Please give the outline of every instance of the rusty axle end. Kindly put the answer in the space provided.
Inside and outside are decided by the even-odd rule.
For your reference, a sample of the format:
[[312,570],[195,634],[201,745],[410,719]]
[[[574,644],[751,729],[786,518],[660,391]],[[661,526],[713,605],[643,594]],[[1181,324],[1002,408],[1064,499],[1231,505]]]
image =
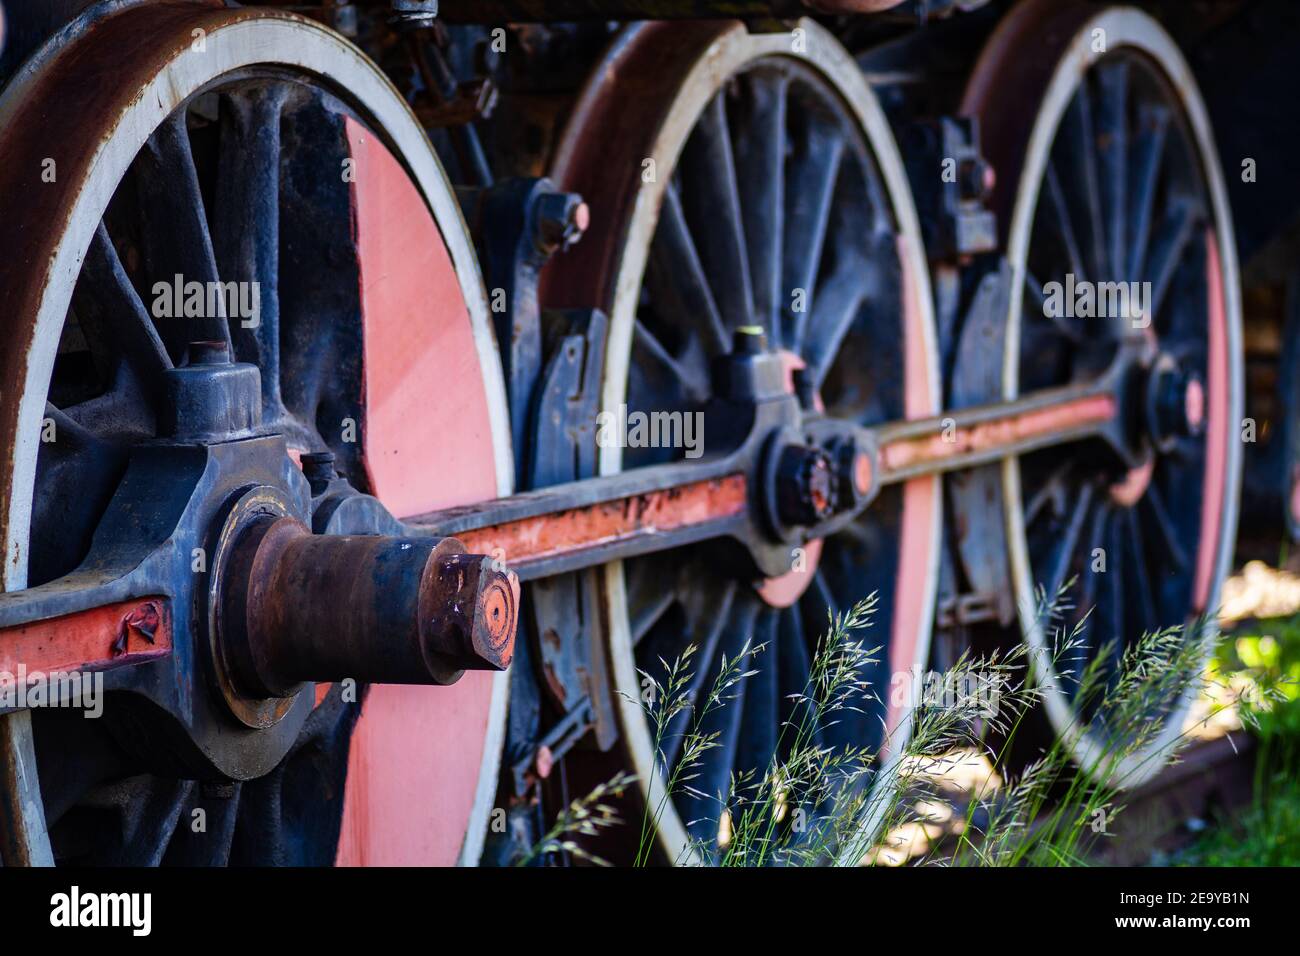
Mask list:
[[218,641],[235,692],[247,700],[294,696],[304,682],[331,682],[351,678],[359,682],[405,684],[451,684],[466,670],[505,670],[512,660],[519,601],[519,579],[487,555],[467,554],[459,539],[316,535],[296,518],[260,516],[250,522],[232,551],[225,580]]
[[427,608],[425,646],[458,669],[487,670],[506,670],[512,661],[519,599],[519,583],[517,577],[489,556],[463,553],[446,553],[433,559],[426,590]]

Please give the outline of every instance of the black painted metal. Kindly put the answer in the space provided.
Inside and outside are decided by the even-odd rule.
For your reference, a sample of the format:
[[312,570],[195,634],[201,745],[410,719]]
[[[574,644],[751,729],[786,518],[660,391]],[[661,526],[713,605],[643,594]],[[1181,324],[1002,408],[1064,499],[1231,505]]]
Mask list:
[[[58,440],[42,445],[39,459],[28,591],[6,597],[0,615],[28,619],[129,595],[203,593],[224,504],[252,484],[279,488],[288,511],[312,522],[314,493],[284,447],[333,453],[339,469],[365,490],[356,441],[344,431],[346,419],[361,423],[357,268],[350,229],[348,186],[337,174],[346,152],[342,104],[317,88],[249,74],[192,101],[155,134],[110,204],[86,258],[52,380],[48,409]],[[119,863],[330,862],[336,845],[349,737],[366,688],[336,687],[317,710],[307,692],[275,725],[257,732],[231,723],[208,674],[203,600],[173,601],[175,647],[170,659],[109,671],[104,680],[113,702],[97,722],[45,709],[33,715],[46,816],[57,860]],[[177,272],[186,280],[259,283],[258,315],[207,318],[158,307],[156,284],[171,286]],[[374,499],[358,494],[344,478],[332,478],[314,492],[320,533],[390,533],[396,525]],[[188,343],[207,339],[218,354],[232,349],[238,364],[207,363]],[[191,813],[206,810],[206,831],[193,831]]]
[[[731,433],[708,416],[709,364],[741,326],[762,325],[772,345],[807,361],[828,417],[858,427],[902,416],[899,269],[892,222],[869,147],[833,93],[810,71],[774,58],[728,81],[701,117],[672,176],[655,236],[634,341],[628,393],[629,410],[704,412],[706,457]],[[661,659],[671,661],[691,643],[698,644],[690,697],[699,709],[724,657],[733,661],[752,639],[741,665],[759,670],[739,699],[709,714],[700,730],[719,733],[719,746],[704,753],[690,792],[676,796],[679,813],[706,853],[715,848],[720,826],[716,794],[726,792],[732,770],[764,773],[778,751],[782,724],[793,717],[789,695],[803,692],[818,639],[827,627],[827,616],[876,591],[882,600],[875,624],[884,642],[892,620],[900,495],[889,487],[863,512],[829,537],[807,594],[784,611],[765,605],[735,561],[710,542],[624,562],[636,665],[662,679]],[[879,742],[879,714],[862,713],[815,732],[829,744]],[[628,448],[624,464],[639,469],[681,459],[682,449]],[[672,768],[690,717],[683,711],[666,731],[664,759]],[[790,572],[797,539],[774,549],[767,573]],[[790,423],[799,432],[815,427],[818,413],[795,414]],[[860,675],[883,687],[883,674]],[[799,407],[796,396],[777,400]]]
[[[1152,328],[1162,359],[1175,361],[1180,374],[1205,378],[1208,344],[1205,234],[1209,202],[1196,154],[1167,85],[1142,58],[1121,51],[1107,56],[1089,71],[1068,108],[1052,150],[1030,244],[1028,288],[1024,289],[1020,373],[1022,391],[1092,381],[1135,334],[1127,317],[1050,318],[1045,314],[1042,282],[1064,282],[1067,273],[1094,281],[1150,281]],[[1121,654],[1144,633],[1184,622],[1191,608],[1206,456],[1205,438],[1182,433],[1156,443],[1137,403],[1133,451],[1154,465],[1150,486],[1130,506],[1110,491],[1134,462],[1121,462],[1085,444],[1027,454],[1020,460],[1031,566],[1049,595],[1077,576],[1064,626],[1082,621],[1084,644],[1064,681],[1072,693],[1083,668],[1098,655],[1108,655],[1107,669],[1113,674]]]

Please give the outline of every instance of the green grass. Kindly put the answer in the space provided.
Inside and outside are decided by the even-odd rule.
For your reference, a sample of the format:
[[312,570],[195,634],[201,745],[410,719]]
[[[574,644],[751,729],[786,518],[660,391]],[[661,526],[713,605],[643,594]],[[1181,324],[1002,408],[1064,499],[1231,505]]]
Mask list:
[[[856,864],[870,856],[877,835],[927,822],[917,808],[938,795],[933,770],[955,751],[974,750],[998,765],[1043,692],[1027,675],[1028,653],[1022,646],[1003,656],[963,657],[947,676],[963,687],[963,674],[997,690],[994,714],[949,704],[917,705],[900,773],[891,786],[872,786],[881,770],[879,756],[863,748],[832,749],[820,746],[811,730],[846,710],[867,709],[879,693],[859,677],[880,654],[863,639],[871,624],[874,600],[870,598],[830,620],[814,656],[808,685],[793,700],[794,717],[782,727],[779,751],[768,765],[733,774],[725,793],[705,794],[695,790],[701,756],[720,744],[717,731],[705,732],[706,716],[733,704],[742,683],[768,665],[762,645],[747,646],[735,659],[723,660],[720,675],[698,706],[688,697],[696,664],[693,646],[675,661],[663,661],[663,680],[641,672],[654,691],[641,700],[662,769],[667,732],[676,714],[690,714],[676,763],[639,819],[630,821],[638,838],[635,866],[654,860],[654,831],[675,794],[687,793],[714,804],[720,825],[718,841],[696,842],[678,863],[692,858],[723,866]],[[1253,703],[1242,708],[1242,718],[1261,735],[1260,795],[1275,776],[1294,779],[1299,704],[1274,686],[1300,666],[1300,618],[1269,633],[1236,634],[1224,644],[1208,671],[1201,670],[1210,629],[1196,625],[1148,634],[1125,650],[1114,673],[1100,663],[1111,658],[1104,652],[1076,673],[1071,666],[1082,644],[1082,623],[1067,631],[1060,623],[1068,602],[1065,592],[1040,596],[1039,613],[1054,647],[1051,671],[1078,684],[1076,701],[1088,701],[1105,732],[1101,767],[1128,767],[1148,752],[1159,723],[1150,719],[1195,682],[1216,693],[1213,713],[1238,704],[1244,687]],[[918,862],[972,866],[1086,865],[1093,847],[1108,834],[1097,819],[1112,819],[1123,810],[1123,779],[1090,780],[1075,772],[1068,749],[1059,742],[1032,764],[1009,777],[995,798],[971,800],[954,841],[934,848]],[[1290,787],[1204,838],[1206,853],[1221,857],[1249,846],[1260,862],[1293,852],[1292,829],[1300,818],[1296,787]],[[562,848],[590,862],[601,862],[598,836],[619,821],[609,800],[631,784],[632,778],[622,775],[562,811],[553,828],[525,862]],[[1173,760],[1186,735],[1171,749],[1149,759]]]
[[1232,817],[1222,817],[1189,848],[1174,857],[1180,865],[1221,866],[1300,866],[1300,735],[1300,616],[1246,623],[1223,636],[1212,665],[1224,680],[1246,688],[1242,701],[1243,720],[1256,740],[1257,751],[1252,804]]
[[1221,867],[1263,866],[1300,866],[1300,783],[1293,778],[1278,774],[1269,780],[1263,793],[1258,795],[1255,804],[1234,818],[1220,820],[1193,845],[1173,858],[1177,865]]

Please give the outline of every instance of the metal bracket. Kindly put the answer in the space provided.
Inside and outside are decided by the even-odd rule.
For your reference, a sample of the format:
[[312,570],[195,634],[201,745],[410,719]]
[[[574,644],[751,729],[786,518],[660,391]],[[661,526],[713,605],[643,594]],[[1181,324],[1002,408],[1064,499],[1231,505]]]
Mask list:
[[[600,398],[600,384],[607,328],[607,317],[596,309],[546,313],[547,339],[553,344],[534,410],[534,443],[530,465],[530,486],[536,488],[593,476],[596,472],[596,447],[594,431]],[[531,589],[531,606],[539,639],[540,660],[544,686],[560,710],[570,712],[588,697],[599,746],[609,748],[617,734],[598,622],[601,604],[597,571],[535,581]]]
[[[554,253],[576,242],[586,228],[588,212],[580,197],[558,191],[546,178],[516,178],[499,181],[490,187],[458,190],[458,195],[477,244],[506,380],[514,446],[517,451],[532,447],[529,412],[542,369],[541,319],[537,291],[540,270]],[[523,454],[516,455],[516,484],[521,487],[528,485]]]
[[931,261],[955,261],[963,257],[994,250],[997,246],[997,227],[995,214],[986,206],[995,182],[993,167],[980,154],[978,122],[970,117],[942,117],[915,121],[904,130],[902,153],[905,157],[927,253]]
[[[1015,612],[1006,557],[1007,552],[1002,491],[1001,465],[995,463],[949,475],[946,482],[953,516],[954,540],[964,577],[976,595],[993,595],[994,617],[1003,625],[1010,624]],[[978,283],[963,323],[956,351],[947,406],[953,409],[971,407],[1002,398],[1002,367],[1011,269],[1003,259],[998,268],[987,272]]]
[[[597,746],[606,750],[618,737],[599,622],[601,610],[598,572],[586,571],[543,579],[529,584],[528,640],[519,640],[515,676],[511,686],[511,718],[505,750],[513,768],[515,794],[523,795],[530,783],[529,774],[545,777],[550,765],[593,727]],[[531,435],[525,484],[533,489],[593,476],[596,470],[594,430],[600,395],[600,382],[608,322],[599,310],[548,311],[542,315],[547,359],[531,412]],[[561,719],[543,734],[542,710],[561,713]]]

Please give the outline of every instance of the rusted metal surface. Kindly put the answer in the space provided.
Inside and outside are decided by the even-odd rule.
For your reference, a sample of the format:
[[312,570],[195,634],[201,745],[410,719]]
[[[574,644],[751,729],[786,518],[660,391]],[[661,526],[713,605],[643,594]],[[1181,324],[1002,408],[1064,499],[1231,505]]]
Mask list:
[[14,683],[21,669],[24,673],[64,671],[99,671],[167,656],[172,650],[171,612],[168,600],[161,596],[119,602],[77,613],[0,629],[0,687]]
[[[6,207],[6,223],[27,238],[12,248],[23,260],[5,263],[4,305],[24,318],[8,325],[0,356],[8,382],[28,385],[24,405],[40,404],[65,305],[57,291],[73,280],[86,250],[74,248],[103,208],[84,198],[87,194],[107,202],[121,169],[103,156],[128,157],[149,129],[134,121],[142,113],[150,123],[154,97],[141,95],[162,76],[181,78],[157,98],[158,111],[173,93],[178,99],[190,91],[183,82],[204,71],[190,68],[205,61],[192,47],[197,31],[223,53],[205,64],[242,63],[241,56],[274,56],[274,44],[262,42],[248,30],[225,31],[236,24],[277,22],[278,30],[259,31],[284,40],[289,32],[283,24],[299,22],[276,13],[228,9],[222,4],[158,3],[123,10],[115,5],[105,19],[79,24],[65,44],[43,58],[44,69],[24,74],[23,96],[5,99],[2,133],[6,154],[16,161],[35,160],[38,178],[43,156],[55,161],[59,188],[24,178],[29,170],[6,177],[6,196],[25,193],[30,200],[20,212],[17,199]],[[461,470],[459,486],[450,495],[436,473],[449,464],[446,450],[435,441],[428,462],[413,461],[423,499],[410,506],[414,510],[506,493],[506,472],[494,466],[510,458],[503,430],[493,424],[490,334],[484,322],[475,329],[464,300],[485,311],[473,264],[449,188],[436,175],[436,164],[413,120],[408,125],[420,149],[406,151],[401,162],[375,148],[360,157],[357,214],[351,225],[360,234],[366,345],[398,358],[366,381],[371,408],[389,410],[394,431],[415,432],[409,406],[421,406],[441,439],[457,424],[465,430],[458,445],[471,467]],[[102,590],[114,600],[132,594],[153,594],[160,578],[173,601],[178,639],[171,657],[136,668],[116,667],[108,684],[152,699],[181,727],[178,735],[169,721],[167,731],[192,751],[183,758],[221,765],[217,773],[241,779],[265,774],[278,764],[303,722],[287,719],[274,729],[255,730],[233,727],[205,681],[200,615],[203,601],[190,599],[197,577],[189,567],[189,545],[177,548],[176,542],[204,541],[211,522],[219,522],[233,485],[244,488],[250,480],[285,491],[286,504],[297,518],[308,518],[306,488],[282,445],[268,449],[264,438],[225,442],[203,435],[202,444],[152,446],[159,456],[180,460],[156,463],[140,481],[149,491],[130,500],[148,503],[126,511],[117,524],[99,524],[119,563],[93,570],[106,578],[127,563],[139,567],[126,545],[156,546],[155,530],[165,538],[167,556],[152,561],[137,578],[149,577],[147,589],[111,581]],[[445,714],[429,707],[429,697],[406,701],[396,718],[381,722],[383,739],[403,739],[401,759],[390,759],[379,746],[359,758],[390,778],[406,799],[413,790],[445,792],[424,820],[411,813],[391,814],[381,807],[381,815],[403,821],[381,849],[403,840],[425,861],[452,862],[465,841],[480,779],[492,777],[491,713],[501,682],[488,677],[474,692],[445,702]],[[457,603],[449,619],[421,613],[426,637],[437,622],[449,629],[468,613],[463,641],[438,632],[449,670],[467,646],[477,662],[487,655],[498,668],[508,662],[514,610],[513,590],[488,587],[498,576],[463,560],[433,567],[420,593]],[[301,26],[309,35],[285,62],[337,80],[344,72],[314,67],[308,53],[320,57],[333,43],[344,67],[360,58],[315,26]],[[147,632],[160,633],[151,611],[136,609],[121,637],[117,661],[136,660],[135,646]],[[395,457],[409,449],[390,439],[381,415],[360,424],[358,434],[376,439],[367,450]],[[11,448],[32,444],[32,434],[19,434],[16,397],[5,402],[0,430]],[[384,114],[380,95],[332,88],[370,121]],[[385,379],[403,384],[414,381],[426,389],[421,395],[389,404],[377,383]],[[13,601],[22,596],[54,601],[48,591],[11,595],[9,624],[22,618]],[[32,131],[42,125],[60,140],[47,150]],[[446,833],[433,853],[430,820],[443,822]],[[26,521],[14,520],[6,527],[20,549]],[[431,336],[430,303],[446,318]],[[435,746],[443,746],[466,759],[439,760]],[[394,290],[395,303],[365,293],[386,288]],[[438,221],[412,214],[430,205],[438,209]],[[371,320],[397,335],[369,335]],[[21,566],[5,583],[22,587]],[[32,331],[38,310],[42,314],[38,344]],[[412,284],[403,268],[417,272],[425,281]],[[304,694],[296,714],[305,716],[310,695]],[[428,730],[412,742],[404,739],[422,725]],[[16,490],[6,483],[3,503],[11,502]],[[68,118],[68,124],[46,122],[46,115]],[[443,421],[429,408],[435,404],[448,415]],[[430,290],[430,277],[450,279]],[[379,138],[361,126],[369,145]],[[490,600],[478,601],[476,595],[487,587]],[[392,491],[392,482],[383,476],[383,492]],[[453,393],[443,392],[449,380],[457,383]],[[128,540],[131,525],[141,541]],[[401,359],[418,366],[397,368]],[[135,488],[129,475],[121,487]],[[411,252],[429,250],[423,260]],[[331,413],[348,414],[335,404]],[[344,205],[343,227],[350,225]],[[359,467],[349,471],[360,480]],[[88,572],[77,583],[93,579]],[[364,680],[362,672],[347,677]]]
[[45,822],[35,754],[32,742],[30,711],[22,711],[0,717],[0,778],[8,782],[8,786],[0,788],[0,862],[5,866],[53,866],[55,861],[45,831]]
[[[590,79],[573,106],[566,130],[551,160],[552,175],[560,189],[581,192],[591,208],[590,222],[581,246],[582,256],[561,256],[554,260],[543,275],[538,297],[550,307],[600,307],[607,310],[613,299],[613,287],[632,212],[641,188],[640,175],[611,160],[607,149],[592,147],[611,142],[620,143],[620,155],[646,157],[653,155],[655,136],[676,89],[689,69],[730,26],[716,23],[657,23],[641,24],[618,35],[601,70]],[[599,141],[591,142],[583,134],[590,130],[601,130]]]
[[705,525],[742,514],[747,506],[747,483],[744,475],[730,475],[723,478],[693,482],[673,488],[636,495],[460,533],[458,537],[466,547],[499,556],[526,578],[529,564],[545,559],[593,550],[601,545],[654,536],[694,525]]
[[1095,6],[1070,0],[1035,0],[1014,6],[982,51],[960,105],[961,115],[978,119],[983,151],[996,173],[992,191],[992,205],[997,215],[1000,235],[1005,243],[1026,147],[1045,89],[1063,51],[1080,26],[1098,10]]
[[346,679],[382,683],[453,683],[464,669],[506,669],[512,656],[519,587],[512,573],[497,569],[489,557],[466,554],[457,540],[406,539],[377,536],[317,536],[303,523],[289,517],[254,521],[232,553],[233,572],[227,577],[225,632],[220,639],[234,641],[233,671],[251,697],[291,696],[304,681]]
[[[209,10],[195,3],[160,2],[122,11],[90,27],[104,42],[76,45],[75,62],[63,63],[67,55],[56,56],[57,67],[43,71],[27,95],[0,117],[0,153],[7,158],[0,171],[0,195],[6,196],[6,228],[0,238],[0,302],[11,319],[0,342],[0,379],[11,384],[27,380],[28,350],[44,293],[51,282],[56,249],[70,221],[79,190],[72,185],[87,175],[107,129],[137,97],[163,64],[194,41],[190,31],[201,24],[211,30],[232,21],[266,15],[257,11],[227,9],[214,2]],[[19,401],[0,402],[0,447],[13,448],[18,442]],[[0,515],[10,514],[13,472],[0,469]],[[49,159],[54,161],[60,187],[55,189],[40,180]],[[77,109],[56,108],[54,104],[77,103]],[[87,116],[100,118],[102,122],[86,123]]]
[[997,417],[965,424],[966,415],[956,411],[949,417],[931,421],[926,433],[883,440],[880,453],[883,481],[902,474],[928,473],[964,467],[1017,452],[1038,441],[1060,439],[1085,433],[1092,427],[1114,421],[1118,406],[1116,399],[1109,395],[1085,395],[1042,407],[1019,410],[1013,405],[1004,406],[1008,410]]

